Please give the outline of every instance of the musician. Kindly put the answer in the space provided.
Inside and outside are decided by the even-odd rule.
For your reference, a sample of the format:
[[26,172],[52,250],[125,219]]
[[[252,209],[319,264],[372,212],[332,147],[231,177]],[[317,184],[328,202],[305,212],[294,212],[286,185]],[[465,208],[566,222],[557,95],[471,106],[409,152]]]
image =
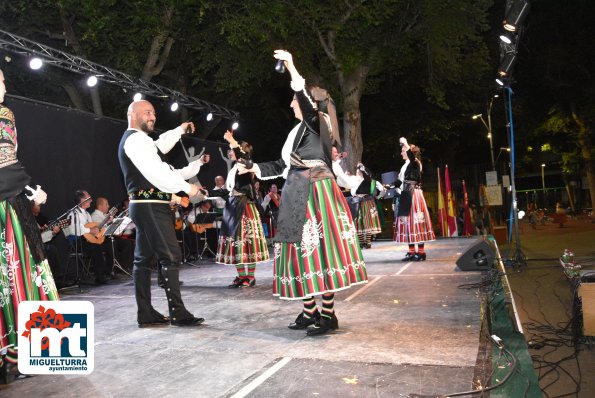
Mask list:
[[[121,231],[115,231],[113,238],[113,249],[111,246],[111,241],[112,237],[106,239],[108,248],[113,257],[115,257],[121,266],[126,270],[132,270],[132,265],[134,249],[134,241],[132,240],[120,237]],[[93,222],[100,224],[107,220],[106,226],[109,226],[113,222],[114,218],[109,212],[110,206],[109,201],[103,197],[98,197],[95,201],[95,210],[91,215]],[[111,265],[113,270],[113,262]]]
[[206,238],[206,243],[211,251],[215,253],[217,246],[217,240],[218,234],[216,229],[214,223],[200,223],[200,214],[213,213],[212,209],[213,207],[211,200],[204,200],[199,203],[193,209],[188,212],[187,221],[187,225],[195,225],[191,228],[185,228],[184,230],[186,243],[187,241],[191,249],[191,253],[190,257],[198,258],[203,250],[205,241],[201,239]]
[[111,267],[113,263],[113,257],[107,241],[103,241],[103,243],[92,243],[83,236],[86,234],[93,237],[100,236],[100,229],[96,226],[90,227],[84,226],[90,223],[94,223],[93,219],[88,211],[92,202],[91,197],[87,191],[78,189],[75,193],[75,204],[77,204],[74,210],[70,212],[69,217],[71,221],[70,225],[64,229],[64,233],[69,240],[72,246],[79,245],[83,253],[91,258],[95,275],[95,282],[99,285],[107,283],[107,277],[111,272]]
[[[204,161],[204,157],[191,163],[185,168],[178,170],[169,165],[165,156],[179,140],[183,134],[194,130],[194,123],[186,122],[174,129],[161,134],[157,141],[148,136],[154,131],[156,117],[153,105],[145,100],[131,102],[127,110],[128,130],[123,134],[118,151],[118,155],[126,186],[130,199],[130,216],[137,228],[133,273],[137,306],[137,320],[139,327],[147,327],[171,324],[177,326],[196,326],[202,323],[205,319],[196,317],[186,309],[182,300],[179,283],[179,268],[182,262],[182,253],[177,241],[170,206],[171,197],[190,196],[198,195],[200,187],[185,180],[197,174]],[[163,273],[170,317],[165,317],[153,308],[151,301],[151,266],[156,257]]]
[[215,186],[211,191],[212,195],[217,197],[212,198],[214,207],[216,212],[222,214],[225,206],[226,201],[223,197],[226,193],[225,182],[225,178],[219,175],[215,177]]
[[58,224],[52,228],[48,228],[48,224],[49,220],[41,213],[41,205],[32,201],[32,212],[40,229],[44,249],[57,286],[61,287],[62,283],[65,278],[64,272],[65,273],[69,255],[68,248],[68,242],[63,234],[60,233],[61,228]]

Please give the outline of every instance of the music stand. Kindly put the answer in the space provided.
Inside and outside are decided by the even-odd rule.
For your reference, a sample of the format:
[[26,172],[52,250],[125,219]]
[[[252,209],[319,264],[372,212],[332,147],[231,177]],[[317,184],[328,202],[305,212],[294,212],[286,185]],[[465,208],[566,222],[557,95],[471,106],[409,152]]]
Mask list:
[[117,260],[115,255],[114,242],[114,235],[119,228],[121,232],[130,223],[130,219],[126,217],[116,218],[107,228],[104,234],[104,236],[109,238],[111,242],[112,254],[113,261],[112,270],[112,274],[114,274],[114,268],[117,268],[124,273],[131,277],[133,276],[129,272],[125,270]]
[[[197,213],[195,219],[194,224],[212,224],[221,216],[219,213],[211,212],[206,213]],[[201,260],[203,260],[204,255],[207,251],[212,254],[213,257],[216,257],[216,253],[212,251],[208,244],[207,233],[207,228],[202,234],[204,236],[199,239],[203,241],[203,248],[198,258]]]

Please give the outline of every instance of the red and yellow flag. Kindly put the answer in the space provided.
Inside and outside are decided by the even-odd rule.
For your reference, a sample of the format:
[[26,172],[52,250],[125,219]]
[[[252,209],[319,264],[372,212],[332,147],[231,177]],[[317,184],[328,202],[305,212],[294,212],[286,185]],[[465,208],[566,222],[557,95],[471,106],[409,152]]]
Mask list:
[[448,230],[447,235],[448,237],[458,236],[457,224],[456,219],[455,202],[453,192],[452,192],[450,179],[448,166],[446,164],[445,171],[445,183],[446,195],[447,217],[447,226]]
[[447,236],[446,219],[446,212],[444,195],[444,191],[442,182],[442,178],[440,174],[440,170],[441,169],[437,168],[438,182],[438,226],[442,236],[444,237]]
[[462,180],[463,191],[464,195],[464,220],[463,227],[464,225],[463,234],[465,236],[469,236],[473,234],[473,229],[470,210],[469,205],[468,194],[466,189],[466,185],[464,180]]

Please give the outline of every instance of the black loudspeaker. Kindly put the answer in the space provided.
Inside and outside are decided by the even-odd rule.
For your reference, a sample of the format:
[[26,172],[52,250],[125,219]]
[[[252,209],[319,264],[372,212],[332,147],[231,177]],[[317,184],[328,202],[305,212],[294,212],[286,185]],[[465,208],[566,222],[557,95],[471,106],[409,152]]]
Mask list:
[[463,271],[478,271],[489,270],[493,266],[495,258],[495,252],[487,241],[481,238],[475,242],[457,259],[456,264],[459,269]]

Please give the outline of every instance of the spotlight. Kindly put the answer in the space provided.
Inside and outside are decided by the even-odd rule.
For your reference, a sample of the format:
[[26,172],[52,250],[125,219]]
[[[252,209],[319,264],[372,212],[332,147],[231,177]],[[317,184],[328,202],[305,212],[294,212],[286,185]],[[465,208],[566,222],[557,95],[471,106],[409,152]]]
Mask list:
[[43,62],[40,58],[36,57],[35,57],[30,60],[29,65],[31,69],[36,70],[40,69],[43,65]]
[[212,112],[209,112],[206,117],[207,122],[208,122],[212,121],[213,117],[213,116]]
[[503,58],[500,65],[498,72],[499,76],[504,77],[506,77],[514,64],[516,60],[516,54],[514,53],[506,53]]
[[475,120],[479,118],[482,118],[482,114],[476,114],[472,116],[472,119]]
[[135,101],[139,101],[143,99],[143,97],[141,93],[138,92],[134,94],[133,99]]
[[239,124],[237,121],[233,123],[231,127],[232,129],[233,130],[237,130],[239,128]]
[[526,214],[525,211],[521,210],[518,213],[518,218],[519,220],[523,219],[523,218],[525,215]]
[[495,79],[496,83],[501,87],[499,88],[505,88],[510,87],[510,80],[506,78],[502,77],[500,77]]
[[511,44],[512,43],[514,38],[514,34],[507,32],[505,32],[499,36],[502,42],[503,42],[507,44]]
[[86,83],[88,87],[93,87],[97,85],[98,81],[97,77],[93,75],[94,76],[90,76],[87,80]]
[[179,108],[179,104],[177,102],[173,102],[170,107],[170,108],[172,112],[176,112]]
[[528,0],[516,0],[512,5],[507,13],[503,22],[503,28],[511,32],[516,32],[523,22],[529,11],[530,7]]
[[13,59],[9,56],[7,54],[4,58],[5,62],[10,63],[12,60]]

